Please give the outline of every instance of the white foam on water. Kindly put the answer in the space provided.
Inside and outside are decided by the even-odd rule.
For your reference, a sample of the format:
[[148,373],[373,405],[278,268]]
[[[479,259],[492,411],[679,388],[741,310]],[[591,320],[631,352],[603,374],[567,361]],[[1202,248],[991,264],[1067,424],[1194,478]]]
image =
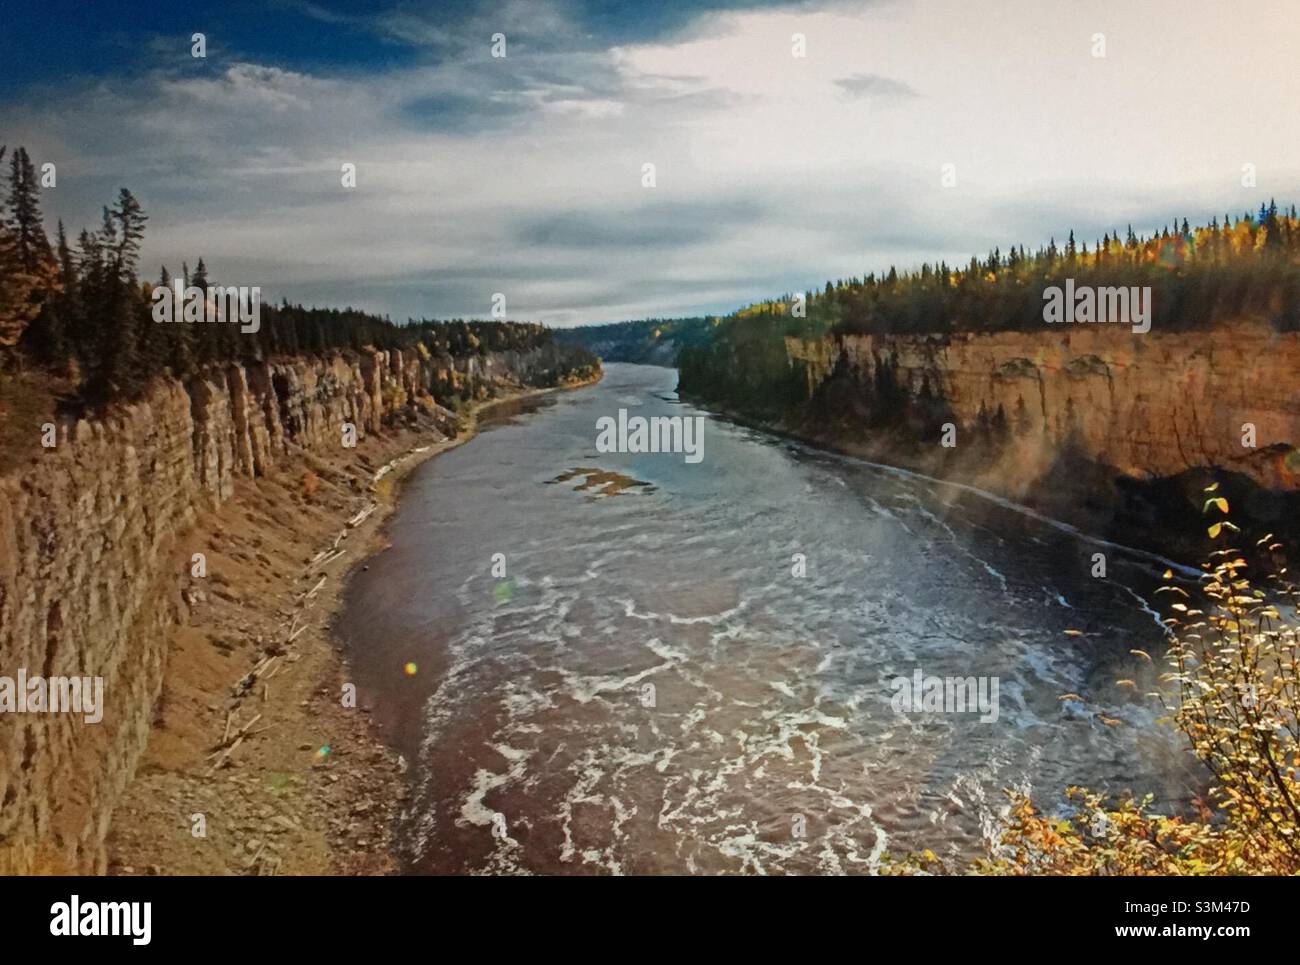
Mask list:
[[745,610],[747,603],[743,600],[736,606],[716,614],[692,617],[684,617],[669,613],[659,613],[652,611],[638,611],[635,602],[629,598],[624,598],[617,601],[624,607],[624,617],[648,621],[664,620],[672,624],[688,626],[693,625],[704,625],[715,626],[737,616]]
[[604,694],[615,692],[624,693],[633,691],[636,685],[660,672],[671,668],[672,664],[664,663],[646,669],[634,674],[621,677],[577,674],[562,667],[553,668],[564,678],[565,694],[581,704],[587,704]]
[[[887,849],[966,852],[994,827],[1001,789],[1037,772],[1087,777],[1115,773],[1133,754],[1120,735],[1056,702],[1059,693],[1085,691],[1103,646],[1123,646],[1118,627],[1092,627],[1085,647],[1059,638],[1059,623],[1073,606],[1051,581],[1089,601],[1092,591],[1066,574],[1039,575],[978,520],[931,511],[943,493],[898,473],[874,477],[880,491],[865,497],[838,475],[800,479],[816,465],[791,471],[792,506],[767,497],[771,481],[745,489],[734,505],[681,486],[672,514],[633,522],[613,504],[583,510],[591,522],[550,523],[510,556],[514,600],[498,604],[486,568],[445,578],[464,611],[444,642],[447,671],[426,702],[420,755],[412,764],[418,788],[405,829],[418,853],[441,832],[445,854],[459,833],[476,842],[502,801],[524,812],[506,819],[560,829],[563,841],[537,834],[497,841],[480,870],[554,869],[556,863],[610,873],[640,870],[650,840],[660,867],[671,870],[847,873],[877,870]],[[978,715],[894,717],[889,679],[919,666],[927,672],[1000,676],[1002,715],[995,726],[972,723]],[[811,521],[798,547],[791,540],[810,493],[850,515]],[[467,757],[463,786],[444,786],[449,754]],[[794,839],[786,822],[797,812],[810,816],[808,839]],[[808,552],[808,578],[790,577],[790,553]],[[1133,706],[1112,714],[1141,727],[1144,712]],[[641,687],[654,681],[658,705],[644,707]]]

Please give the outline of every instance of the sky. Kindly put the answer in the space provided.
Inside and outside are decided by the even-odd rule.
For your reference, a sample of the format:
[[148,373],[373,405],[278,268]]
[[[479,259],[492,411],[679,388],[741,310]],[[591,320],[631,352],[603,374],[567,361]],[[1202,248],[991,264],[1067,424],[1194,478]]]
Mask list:
[[[362,308],[393,317],[488,317],[499,293],[509,317],[562,326],[646,317],[728,312],[750,302],[846,277],[945,260],[954,265],[1016,243],[1032,248],[1074,230],[1080,243],[1130,223],[1140,231],[1258,208],[1261,201],[1300,202],[1300,4],[1292,0],[1142,0],[882,0],[783,2],[732,0],[453,0],[435,3],[299,0],[217,3],[6,0],[0,46],[0,143],[26,146],[35,164],[55,163],[58,184],[42,194],[47,221],[92,228],[121,186],[130,187],[150,214],[141,273],[205,259],[214,283],[262,287],[263,298]],[[206,57],[192,56],[193,33],[205,34]],[[356,187],[343,186],[342,165],[356,165]],[[505,57],[493,57],[493,35],[505,35]]]

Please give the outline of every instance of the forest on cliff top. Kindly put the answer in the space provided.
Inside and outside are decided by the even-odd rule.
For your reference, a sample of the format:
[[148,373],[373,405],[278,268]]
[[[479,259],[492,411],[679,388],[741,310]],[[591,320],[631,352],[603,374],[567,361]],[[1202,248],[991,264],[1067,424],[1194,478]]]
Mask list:
[[1035,329],[1043,324],[1043,290],[1072,278],[1077,286],[1150,286],[1160,330],[1192,330],[1243,317],[1265,318],[1281,331],[1300,329],[1300,224],[1294,204],[1285,212],[1273,200],[1239,216],[1212,217],[1204,226],[1192,227],[1186,218],[1146,237],[1135,233],[1130,225],[1122,239],[1117,229],[1092,243],[1077,244],[1073,230],[1062,247],[1054,240],[1032,252],[1021,245],[995,249],[960,268],[926,263],[915,271],[901,272],[892,266],[886,274],[827,281],[823,290],[803,293],[803,307],[792,295],[753,304],[735,313],[736,320],[778,314],[806,323],[801,331],[848,333],[930,333]]
[[759,301],[717,321],[709,340],[683,348],[678,359],[682,391],[764,417],[781,414],[804,399],[806,387],[789,365],[783,338],[873,334],[943,335],[960,333],[1043,330],[1044,291],[1072,280],[1076,287],[1149,287],[1152,332],[1193,332],[1235,321],[1255,320],[1282,332],[1300,330],[1300,223],[1293,205],[1285,212],[1273,201],[1252,212],[1215,218],[1197,228],[1184,219],[1148,236],[1114,230],[1091,244],[1077,242],[1071,230],[1063,247],[1052,241],[1032,252],[1017,244],[1004,251],[999,248],[957,270],[942,262],[903,272],[891,267],[888,272],[826,282],[824,289]]
[[[95,405],[137,398],[155,376],[170,375],[184,381],[219,363],[373,348],[383,350],[420,346],[428,353],[456,356],[535,348],[554,343],[552,330],[535,323],[468,320],[409,320],[404,326],[356,308],[320,308],[289,304],[261,305],[258,329],[246,332],[231,322],[160,324],[154,319],[154,284],[140,280],[139,257],[148,216],[132,193],[123,187],[113,205],[104,207],[100,227],[81,230],[73,244],[60,221],[51,245],[40,209],[40,185],[28,153],[20,146],[9,155],[7,187],[0,210],[0,371],[38,367],[68,385],[72,401]],[[185,263],[177,280],[163,267],[155,285],[207,290],[218,285],[201,256],[192,269]],[[588,375],[596,368],[595,358],[577,345],[557,355],[564,374]]]

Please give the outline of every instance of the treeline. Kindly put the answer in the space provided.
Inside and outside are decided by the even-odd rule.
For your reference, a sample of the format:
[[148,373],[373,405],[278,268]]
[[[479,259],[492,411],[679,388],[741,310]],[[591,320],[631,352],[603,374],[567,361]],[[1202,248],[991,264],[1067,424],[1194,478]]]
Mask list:
[[809,334],[809,322],[770,309],[727,317],[714,331],[714,336],[703,344],[684,347],[678,355],[679,389],[682,393],[755,417],[778,421],[806,400],[808,387],[802,369],[790,365],[783,336]]
[[[1185,218],[1148,237],[1137,235],[1130,225],[1122,239],[1118,230],[1092,242],[1077,243],[1072,230],[1063,246],[1054,240],[1032,252],[1022,245],[993,250],[984,258],[972,257],[968,265],[923,264],[917,272],[900,272],[893,267],[886,273],[827,282],[823,290],[805,292],[803,331],[853,333],[884,332],[929,334],[945,332],[1023,330],[1043,325],[1043,290],[1072,277],[1077,285],[1151,287],[1155,327],[1165,331],[1197,329],[1240,318],[1264,318],[1280,330],[1300,330],[1300,225],[1294,205],[1285,212],[1273,201],[1253,213],[1212,219],[1207,225],[1193,228]],[[789,296],[745,308],[738,315],[797,315],[795,299]]]
[[716,315],[678,318],[653,318],[557,330],[556,337],[561,343],[583,346],[606,361],[667,365],[675,365],[681,348],[706,344],[720,320]]
[[[132,193],[123,187],[113,205],[104,208],[100,227],[79,232],[74,245],[60,221],[51,245],[41,216],[39,180],[27,152],[20,146],[9,158],[8,188],[0,214],[0,365],[39,365],[67,379],[79,401],[96,404],[136,398],[154,377],[169,374],[184,381],[219,363],[373,348],[384,350],[423,345],[431,354],[462,355],[510,350],[528,350],[552,343],[552,330],[536,323],[412,320],[403,326],[361,310],[309,308],[292,304],[262,305],[256,330],[242,331],[237,321],[160,323],[154,319],[154,284],[140,279],[138,259],[148,217]],[[596,358],[577,347],[557,355],[558,378],[595,372]],[[185,288],[207,289],[218,285],[201,257],[192,268],[183,263],[179,279]],[[168,287],[175,282],[165,266],[155,284]],[[0,146],[0,163],[7,152]]]
[[789,365],[783,336],[817,337],[829,334],[933,334],[1045,329],[1043,291],[1073,278],[1076,286],[1151,286],[1152,331],[1190,331],[1244,318],[1264,321],[1281,331],[1300,330],[1300,224],[1294,207],[1285,212],[1272,202],[1257,211],[1192,229],[1186,220],[1147,237],[1114,231],[1091,243],[1077,244],[1072,231],[1063,247],[1054,241],[1030,253],[1022,246],[995,250],[961,269],[927,264],[914,272],[890,272],[828,282],[823,290],[805,292],[802,300],[790,295],[751,305],[722,320],[707,343],[682,349],[678,361],[681,391],[765,418],[780,418],[808,398],[802,368]]

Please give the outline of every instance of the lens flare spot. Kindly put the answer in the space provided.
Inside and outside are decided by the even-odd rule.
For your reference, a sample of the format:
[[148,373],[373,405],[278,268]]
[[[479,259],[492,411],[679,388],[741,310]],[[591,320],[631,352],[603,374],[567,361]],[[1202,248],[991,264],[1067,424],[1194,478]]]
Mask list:
[[1295,476],[1300,475],[1300,449],[1291,448],[1283,457],[1282,462],[1282,468],[1288,475]]

